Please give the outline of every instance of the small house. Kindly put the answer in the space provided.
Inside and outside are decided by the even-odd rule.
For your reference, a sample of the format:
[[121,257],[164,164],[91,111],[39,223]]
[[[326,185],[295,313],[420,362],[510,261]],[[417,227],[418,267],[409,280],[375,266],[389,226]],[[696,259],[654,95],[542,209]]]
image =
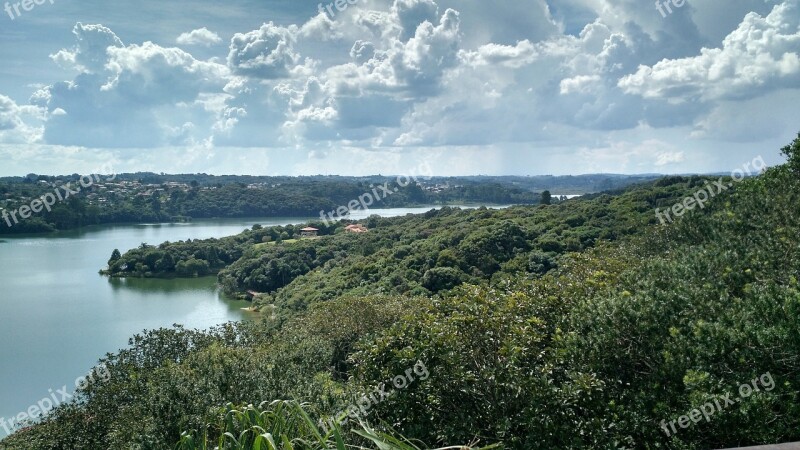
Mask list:
[[354,224],[356,225],[349,225],[345,228],[345,232],[352,233],[367,233],[368,229],[363,225],[359,224]]
[[317,237],[318,235],[319,230],[315,228],[311,227],[307,227],[300,230],[301,232],[301,237]]

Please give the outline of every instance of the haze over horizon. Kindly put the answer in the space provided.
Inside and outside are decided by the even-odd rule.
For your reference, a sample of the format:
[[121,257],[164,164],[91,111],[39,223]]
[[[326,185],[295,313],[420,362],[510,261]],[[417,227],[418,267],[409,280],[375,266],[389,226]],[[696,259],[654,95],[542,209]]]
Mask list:
[[355,0],[342,11],[315,1],[230,2],[223,5],[207,0],[140,3],[57,0],[14,13],[14,1],[0,16],[0,67],[0,175],[87,173],[109,163],[118,172],[284,175],[409,173],[426,161],[438,176],[486,174],[495,175],[694,173],[728,172],[759,155],[771,166],[783,162],[778,150],[797,134],[796,105],[800,97],[800,8],[797,0],[692,1],[664,16],[652,3],[626,0],[533,0],[499,5],[475,0]]
[[[629,174],[617,173],[582,173],[555,175],[554,174],[518,175],[499,174],[495,175],[480,173],[457,175],[421,175],[417,174],[411,175],[397,172],[375,173],[361,175],[331,174],[322,173],[293,175],[289,174],[273,174],[269,175],[247,174],[219,173],[195,172],[175,173],[146,171],[124,172],[113,171],[117,175],[134,175],[138,173],[144,173],[162,176],[183,176],[200,175],[220,177],[298,177],[359,178],[382,177],[386,178],[410,176],[426,179],[431,178],[467,178],[482,177],[486,178],[501,177],[584,177],[597,176],[620,177],[648,177],[665,175],[684,176],[698,175],[702,176],[723,175],[730,175],[731,171],[699,172],[690,172],[669,174],[655,173],[633,173]],[[29,175],[45,176],[66,177],[77,175],[89,175],[93,174],[104,175],[112,175],[106,171],[97,172],[43,173],[30,172],[25,174],[0,175],[0,178],[23,178]],[[752,176],[756,174],[751,172],[745,176]]]

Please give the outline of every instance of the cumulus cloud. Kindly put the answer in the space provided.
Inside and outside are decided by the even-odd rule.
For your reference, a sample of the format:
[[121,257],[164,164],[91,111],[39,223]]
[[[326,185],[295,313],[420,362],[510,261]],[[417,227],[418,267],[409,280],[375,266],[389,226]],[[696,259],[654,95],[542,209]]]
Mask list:
[[439,17],[438,5],[433,0],[396,0],[393,5],[391,10],[394,16],[397,17],[399,26],[401,31],[399,39],[404,42],[414,37],[417,29],[420,25],[426,22],[431,23],[435,23]]
[[351,49],[350,54],[351,58],[358,64],[363,64],[375,57],[376,51],[375,45],[371,42],[367,41],[357,40]]
[[[203,92],[221,92],[231,77],[230,70],[224,65],[213,62],[196,60],[191,54],[177,48],[165,48],[149,42],[124,46],[112,31],[100,25],[78,25],[74,28],[78,44],[71,50],[61,50],[55,60],[72,61],[81,72],[75,79],[58,83],[42,88],[32,96],[31,103],[49,111],[43,140],[51,144],[115,147],[143,147],[164,145],[194,130],[201,134],[200,127],[186,127],[189,122],[211,120],[200,105],[195,104]],[[186,136],[187,143],[204,137]],[[176,127],[185,131],[176,135]]]
[[222,38],[217,34],[209,30],[205,27],[193,30],[187,33],[183,33],[176,38],[176,43],[180,45],[194,45],[210,47],[211,46],[222,42]]
[[300,38],[322,41],[330,41],[339,39],[343,37],[343,33],[341,30],[341,26],[329,18],[327,14],[321,13],[311,19],[299,28],[298,34]]
[[[789,111],[796,102],[800,67],[800,18],[796,0],[788,0],[771,9],[748,0],[731,0],[730,7],[698,0],[664,19],[652,5],[633,0],[533,0],[502,5],[476,0],[365,0],[333,18],[308,8],[294,22],[283,15],[252,30],[215,25],[215,30],[233,36],[226,50],[219,35],[203,27],[177,36],[178,49],[149,42],[126,43],[104,25],[74,25],[74,44],[50,56],[58,65],[78,73],[37,90],[25,107],[0,96],[0,140],[95,147],[136,147],[186,146],[200,152],[226,147],[312,148],[320,161],[344,148],[388,151],[489,149],[513,148],[533,152],[571,147],[572,154],[605,168],[616,162],[627,168],[674,169],[694,160],[689,146],[671,147],[666,136],[653,140],[645,135],[662,130],[699,140],[717,138],[729,131],[735,136],[784,134],[791,121],[747,121],[730,112],[746,106],[749,112],[779,102],[778,111]],[[600,138],[612,133],[626,134],[622,144]],[[612,158],[615,151],[629,159]]]
[[571,94],[575,93],[584,94],[590,94],[597,89],[597,84],[601,82],[601,77],[597,75],[581,75],[561,80],[560,85],[560,94]]
[[492,43],[481,46],[478,50],[470,52],[462,52],[461,56],[463,60],[473,67],[495,65],[503,65],[513,68],[519,68],[532,62],[536,55],[535,47],[529,40],[519,41],[516,45],[504,45]]
[[40,125],[42,119],[45,112],[39,108],[31,106],[20,106],[10,98],[0,94],[0,142],[5,143],[34,143],[40,141],[43,128]]
[[230,48],[227,60],[228,64],[236,74],[261,79],[274,79],[287,78],[292,68],[297,65],[301,57],[294,49],[298,29],[295,25],[288,28],[277,26],[270,22],[262,25],[259,29],[244,33],[238,33],[231,39]]
[[235,78],[225,88],[226,97],[221,108],[216,110],[216,120],[213,127],[217,133],[215,137],[215,143],[221,146],[256,147],[276,147],[283,146],[287,143],[282,131],[282,126],[287,119],[287,110],[292,91],[286,83],[281,83],[274,85],[256,80],[249,80],[242,78]]
[[107,58],[107,49],[117,47],[123,47],[123,43],[112,30],[101,25],[84,25],[78,22],[73,29],[77,44],[71,49],[63,49],[51,56],[53,60],[64,67],[80,71],[94,73],[102,70]]
[[457,67],[460,47],[460,19],[457,11],[448,8],[436,25],[426,20],[418,25],[412,38],[403,43],[399,38],[391,39],[386,50],[374,51],[372,58],[366,60],[364,51],[371,52],[374,47],[367,43],[357,44],[358,48],[354,48],[358,60],[363,61],[361,65],[347,64],[330,68],[326,75],[331,81],[336,92],[342,93],[367,91],[402,94],[411,97],[424,97],[436,94],[440,89],[443,76],[446,70]]
[[504,45],[513,45],[522,40],[537,42],[547,40],[564,33],[562,27],[552,16],[552,5],[561,4],[563,0],[556,2],[545,0],[530,0],[500,3],[481,0],[436,0],[441,10],[454,9],[461,13],[462,28],[469,31],[464,34],[464,46],[470,48],[475,48],[488,43],[494,43]]
[[196,60],[192,55],[177,48],[165,48],[149,42],[139,45],[132,45],[124,48],[109,48],[106,69],[109,76],[107,81],[100,89],[104,91],[116,91],[122,93],[131,100],[152,105],[193,101],[202,92],[215,89],[219,90],[226,84],[229,77],[229,69],[218,63]]
[[699,56],[676,59],[665,59],[652,66],[642,66],[636,72],[622,78],[618,85],[627,93],[640,95],[646,98],[657,98],[675,101],[707,101],[752,98],[773,90],[790,87],[800,87],[800,16],[797,2],[787,2],[777,6],[766,17],[750,12],[737,28],[724,39],[721,48],[703,48]]
[[[284,123],[280,126],[281,142],[297,142],[304,139],[314,141],[326,140],[346,142],[372,142],[379,140],[384,129],[400,127],[403,117],[414,103],[436,95],[441,91],[446,73],[459,65],[460,38],[460,15],[452,8],[444,12],[441,17],[429,16],[438,10],[434,2],[398,1],[385,16],[386,20],[379,32],[367,31],[379,44],[363,39],[356,39],[349,52],[352,62],[334,65],[318,70],[316,62],[310,64],[307,77],[297,77],[298,70],[288,68],[300,58],[292,48],[297,40],[310,38],[302,33],[308,24],[298,29],[291,27],[278,31],[273,25],[259,31],[259,35],[283,33],[286,52],[292,52],[292,57],[284,59],[283,80],[273,86],[270,103],[273,107],[282,100],[286,100]],[[251,103],[239,105],[248,111],[248,118],[253,110],[260,110],[254,117],[261,116],[262,106]],[[402,29],[412,29],[413,33],[410,38],[403,40]],[[277,37],[266,49],[280,48]],[[359,24],[364,17],[355,12],[352,20]],[[276,119],[273,109],[269,123]],[[232,99],[229,104],[239,103]]]

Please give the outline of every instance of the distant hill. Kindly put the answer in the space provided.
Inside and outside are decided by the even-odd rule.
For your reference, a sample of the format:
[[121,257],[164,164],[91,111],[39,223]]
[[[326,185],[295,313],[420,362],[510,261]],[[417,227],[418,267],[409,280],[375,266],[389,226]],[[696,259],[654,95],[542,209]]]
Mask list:
[[[30,175],[0,179],[0,234],[48,232],[98,224],[178,222],[201,218],[290,217],[318,217],[320,212],[329,213],[369,195],[372,208],[387,208],[455,204],[486,205],[538,204],[542,191],[550,189],[558,202],[561,195],[584,194],[610,189],[619,189],[648,179],[640,177],[614,176],[544,177],[522,178],[518,177],[414,178],[374,176],[365,177],[314,176],[300,177],[213,176],[202,174],[171,175],[148,173],[82,176],[77,174],[62,176]],[[34,208],[43,198],[47,207]]]

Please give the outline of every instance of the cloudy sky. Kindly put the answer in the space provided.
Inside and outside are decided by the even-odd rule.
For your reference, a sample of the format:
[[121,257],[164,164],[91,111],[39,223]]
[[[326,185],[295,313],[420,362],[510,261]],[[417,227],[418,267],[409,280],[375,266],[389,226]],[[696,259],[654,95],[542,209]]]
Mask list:
[[770,164],[780,163],[779,149],[800,132],[800,0],[690,0],[682,6],[659,7],[647,0],[350,0],[337,5],[308,0],[136,0],[39,0],[25,8],[14,0],[0,14],[0,176],[33,173],[87,173],[110,163],[116,171],[275,175],[408,173],[427,162],[437,175],[480,174],[675,173],[730,171],[760,155]]

